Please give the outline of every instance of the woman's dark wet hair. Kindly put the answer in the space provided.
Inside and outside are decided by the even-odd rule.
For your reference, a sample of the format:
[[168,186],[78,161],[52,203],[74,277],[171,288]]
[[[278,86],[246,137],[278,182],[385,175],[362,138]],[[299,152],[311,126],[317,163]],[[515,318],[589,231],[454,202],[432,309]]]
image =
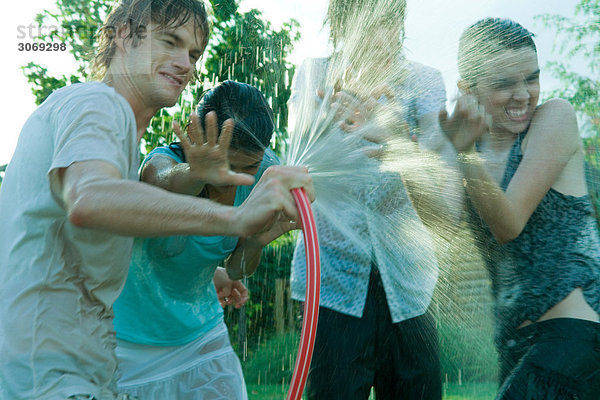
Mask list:
[[472,85],[476,84],[477,78],[481,75],[482,69],[486,61],[490,56],[505,50],[516,50],[524,48],[530,48],[537,52],[536,46],[533,40],[533,34],[518,23],[509,19],[497,18],[486,18],[476,22],[467,28],[460,37],[458,56],[458,67],[461,78]]
[[198,111],[201,124],[205,127],[205,117],[208,112],[215,111],[217,115],[218,131],[220,132],[225,121],[230,118],[236,121],[232,137],[231,148],[253,153],[264,151],[269,145],[274,129],[272,109],[265,98],[259,90],[248,84],[227,80],[205,94],[199,104]]

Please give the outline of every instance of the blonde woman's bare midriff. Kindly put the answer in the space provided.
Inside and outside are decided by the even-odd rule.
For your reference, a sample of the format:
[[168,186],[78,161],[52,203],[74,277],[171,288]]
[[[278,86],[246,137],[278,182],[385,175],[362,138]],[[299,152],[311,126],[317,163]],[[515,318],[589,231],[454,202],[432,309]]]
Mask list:
[[[551,308],[536,321],[537,322],[558,318],[571,318],[600,322],[600,315],[592,309],[585,299],[581,288],[576,288],[566,297],[560,302]],[[527,320],[517,327],[522,328],[531,324],[534,322]]]

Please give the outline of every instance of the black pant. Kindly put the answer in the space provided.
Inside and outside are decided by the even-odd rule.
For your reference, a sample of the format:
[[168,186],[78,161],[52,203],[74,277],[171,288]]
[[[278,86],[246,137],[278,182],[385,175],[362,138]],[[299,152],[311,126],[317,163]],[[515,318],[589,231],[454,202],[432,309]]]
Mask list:
[[497,400],[533,400],[600,399],[600,323],[568,318],[559,318],[536,323],[518,330],[499,347],[501,362],[501,378],[503,382]]
[[370,279],[366,304],[362,318],[356,318],[320,307],[317,331],[314,351],[308,377],[306,393],[308,399],[313,400],[363,400],[368,399],[371,387],[375,388],[377,400],[410,400],[414,399],[435,400],[441,399],[441,387],[438,340],[434,318],[428,313],[396,324],[392,323],[382,282],[374,267]]

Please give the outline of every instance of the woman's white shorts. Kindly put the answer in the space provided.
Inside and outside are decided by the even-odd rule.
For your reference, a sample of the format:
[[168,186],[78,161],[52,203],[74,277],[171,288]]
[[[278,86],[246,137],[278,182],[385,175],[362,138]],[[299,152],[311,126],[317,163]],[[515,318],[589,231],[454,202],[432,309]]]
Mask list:
[[230,343],[226,326],[223,322],[202,337],[186,345],[170,347],[142,345],[120,340],[116,350],[121,376],[118,382],[119,390],[144,400],[218,400],[247,400],[247,393],[240,362]]

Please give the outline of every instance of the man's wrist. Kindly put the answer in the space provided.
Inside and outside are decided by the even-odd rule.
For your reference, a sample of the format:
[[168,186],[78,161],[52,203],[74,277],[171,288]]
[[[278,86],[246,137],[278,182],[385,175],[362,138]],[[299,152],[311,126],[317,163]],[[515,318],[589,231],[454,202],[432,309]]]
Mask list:
[[220,205],[221,207],[220,213],[222,222],[227,228],[227,234],[224,236],[245,237],[245,229],[238,214],[238,208],[230,206]]

